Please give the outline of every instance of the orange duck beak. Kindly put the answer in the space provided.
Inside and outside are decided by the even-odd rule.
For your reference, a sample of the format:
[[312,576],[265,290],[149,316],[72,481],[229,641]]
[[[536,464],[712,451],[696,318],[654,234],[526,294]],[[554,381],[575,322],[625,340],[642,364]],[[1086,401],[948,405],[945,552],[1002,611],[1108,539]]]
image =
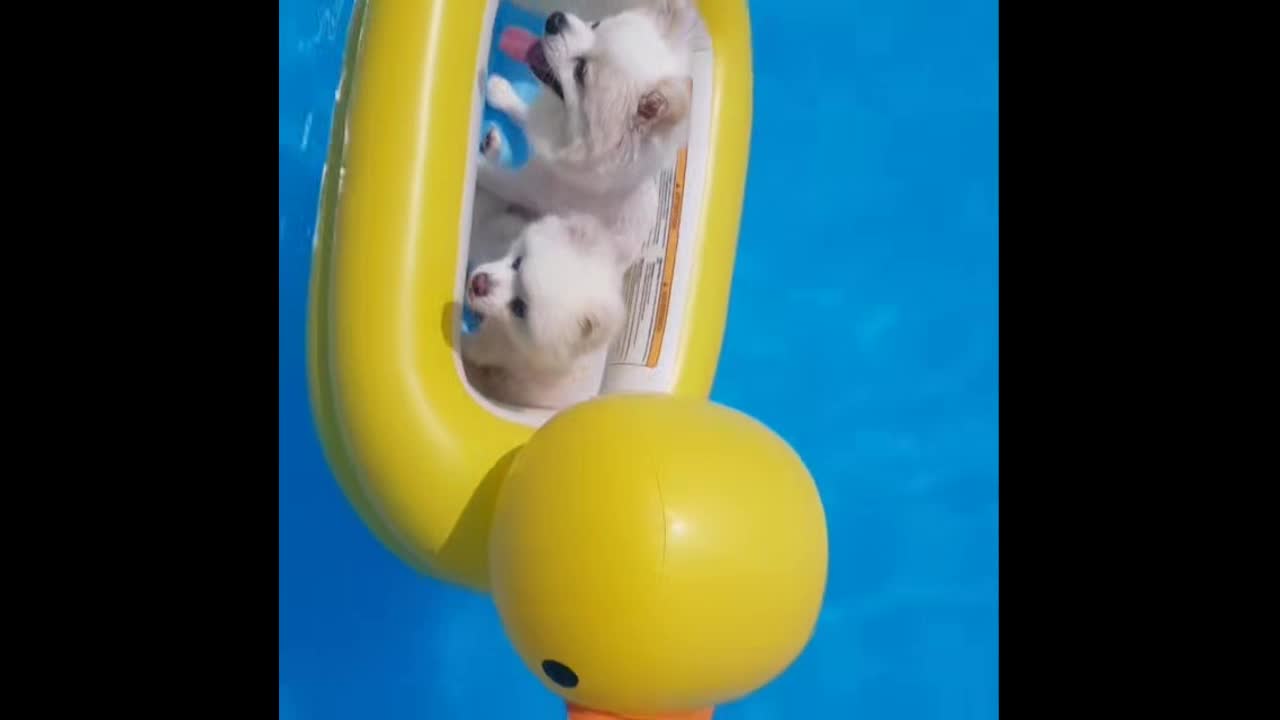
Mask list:
[[575,706],[570,704],[568,708],[567,720],[712,720],[714,708],[684,713],[668,714],[656,716],[648,716],[643,719],[617,715]]

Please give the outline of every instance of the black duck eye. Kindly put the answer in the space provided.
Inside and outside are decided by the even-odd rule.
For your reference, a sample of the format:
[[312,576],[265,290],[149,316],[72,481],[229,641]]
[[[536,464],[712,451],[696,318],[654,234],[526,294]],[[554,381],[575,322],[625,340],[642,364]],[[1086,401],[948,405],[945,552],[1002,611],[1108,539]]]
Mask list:
[[524,319],[527,311],[527,304],[522,298],[516,298],[510,301],[509,306],[510,310],[515,317],[519,319]]
[[573,688],[577,686],[579,682],[579,678],[573,670],[567,666],[555,660],[544,660],[542,663],[542,668],[547,677],[560,686],[566,688]]
[[583,85],[586,77],[587,61],[585,58],[578,58],[574,70],[574,76],[575,80],[579,85]]
[[598,20],[591,24],[591,29],[594,30],[600,25],[600,21]]
[[512,271],[519,271],[523,260],[523,256],[518,256],[514,261],[511,267]]

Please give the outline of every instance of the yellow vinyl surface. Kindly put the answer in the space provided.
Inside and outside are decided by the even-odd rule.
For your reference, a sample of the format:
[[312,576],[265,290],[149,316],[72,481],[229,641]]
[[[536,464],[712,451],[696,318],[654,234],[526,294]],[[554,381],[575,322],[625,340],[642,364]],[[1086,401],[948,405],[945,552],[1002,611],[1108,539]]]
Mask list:
[[[457,291],[464,262],[461,253],[469,184],[469,163],[478,124],[478,81],[489,13],[482,0],[359,0],[354,10],[323,184],[311,280],[308,358],[313,411],[326,456],[349,501],[382,543],[419,571],[484,592],[489,588],[487,544],[497,487],[511,459],[533,430],[498,417],[474,400],[458,370],[453,343],[458,333]],[[706,398],[712,385],[723,335],[747,168],[752,86],[749,24],[745,0],[702,0],[698,5],[713,41],[714,64],[707,179],[703,194],[696,266],[687,297],[673,299],[687,307],[677,341],[675,395]]]

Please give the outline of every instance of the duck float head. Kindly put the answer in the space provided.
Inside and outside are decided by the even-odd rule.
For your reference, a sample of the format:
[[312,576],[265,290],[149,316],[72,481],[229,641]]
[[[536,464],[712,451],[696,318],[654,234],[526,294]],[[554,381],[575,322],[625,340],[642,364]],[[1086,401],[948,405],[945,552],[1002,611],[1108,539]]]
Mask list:
[[769,683],[796,659],[811,637],[821,606],[827,571],[827,537],[824,513],[814,481],[795,452],[773,432],[744,414],[702,400],[656,395],[611,395],[567,409],[539,429],[516,456],[497,496],[490,541],[490,585],[502,622],[520,657],[548,688],[566,700],[569,720],[709,720],[716,706],[744,696]]

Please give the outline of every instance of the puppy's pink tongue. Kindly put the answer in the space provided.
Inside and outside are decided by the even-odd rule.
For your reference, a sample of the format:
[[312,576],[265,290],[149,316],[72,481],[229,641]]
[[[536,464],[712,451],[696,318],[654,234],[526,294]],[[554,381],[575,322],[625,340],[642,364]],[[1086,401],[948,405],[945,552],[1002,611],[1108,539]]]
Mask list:
[[502,52],[517,62],[524,63],[529,50],[538,40],[537,36],[524,29],[516,27],[508,27],[501,35],[499,39],[499,47]]

